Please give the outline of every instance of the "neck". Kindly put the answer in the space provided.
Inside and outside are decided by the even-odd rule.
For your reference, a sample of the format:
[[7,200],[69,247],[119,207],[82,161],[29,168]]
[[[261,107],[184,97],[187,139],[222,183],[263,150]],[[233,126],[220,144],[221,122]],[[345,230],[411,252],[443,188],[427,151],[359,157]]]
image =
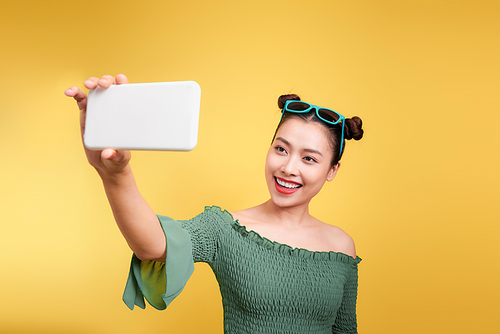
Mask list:
[[275,222],[276,224],[280,224],[286,227],[295,228],[302,225],[306,223],[313,217],[309,214],[308,203],[299,206],[289,207],[280,207],[275,204],[272,200],[269,200],[261,205],[263,212],[268,218],[270,222]]

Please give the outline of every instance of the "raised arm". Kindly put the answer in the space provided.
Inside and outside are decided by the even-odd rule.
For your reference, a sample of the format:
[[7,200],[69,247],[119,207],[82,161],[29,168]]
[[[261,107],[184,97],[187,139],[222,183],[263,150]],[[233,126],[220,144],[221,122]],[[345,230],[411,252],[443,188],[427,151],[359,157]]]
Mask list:
[[[164,234],[157,217],[151,208],[139,192],[129,162],[131,158],[131,151],[108,149],[100,150],[90,150],[84,146],[85,153],[89,162],[96,170],[101,178],[116,222],[129,246],[139,259],[148,260],[165,261],[165,255],[166,243]],[[82,140],[85,129],[87,94],[77,87],[72,87],[65,90],[65,95],[76,100],[80,113],[80,120]],[[106,75],[101,78],[91,77],[84,82],[85,87],[90,90],[100,87],[107,88],[114,84],[127,84],[128,80],[125,75],[120,74],[115,77]]]

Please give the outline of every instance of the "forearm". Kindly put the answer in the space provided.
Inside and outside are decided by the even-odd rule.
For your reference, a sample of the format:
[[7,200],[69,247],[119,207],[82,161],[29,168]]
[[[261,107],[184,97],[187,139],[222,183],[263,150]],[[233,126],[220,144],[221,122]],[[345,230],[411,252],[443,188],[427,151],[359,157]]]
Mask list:
[[[129,163],[132,154],[127,150],[115,150],[110,148],[102,150],[91,150],[84,146],[88,162],[96,169],[103,181],[104,187],[116,221],[120,230],[131,248],[139,259],[150,260],[165,260],[166,243],[163,231],[155,214],[140,194],[135,182]],[[76,100],[80,113],[80,124],[82,141],[85,133],[87,100],[87,94],[77,87],[71,87],[65,91],[65,95],[72,97]],[[84,84],[90,91],[99,87],[106,89],[115,84],[128,84],[128,79],[123,75],[119,75],[115,78],[105,74],[101,79],[94,77],[87,79]]]
[[103,175],[100,173],[109,203],[112,209],[115,220],[120,230],[127,242],[129,246],[139,259],[144,260],[153,260],[164,261],[165,257],[166,243],[164,234],[156,215],[140,193],[137,186],[130,166],[128,164],[120,173],[109,175]]

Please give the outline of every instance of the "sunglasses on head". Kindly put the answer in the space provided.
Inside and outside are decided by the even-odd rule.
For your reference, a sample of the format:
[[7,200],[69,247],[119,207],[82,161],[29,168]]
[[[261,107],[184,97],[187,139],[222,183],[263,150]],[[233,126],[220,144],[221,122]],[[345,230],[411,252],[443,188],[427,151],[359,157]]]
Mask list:
[[305,102],[293,100],[289,100],[285,102],[280,122],[283,117],[285,112],[296,113],[307,113],[315,109],[317,117],[326,123],[333,125],[340,124],[342,131],[340,145],[340,151],[339,156],[341,155],[343,150],[344,134],[344,129],[345,117],[339,113],[333,110],[316,106]]

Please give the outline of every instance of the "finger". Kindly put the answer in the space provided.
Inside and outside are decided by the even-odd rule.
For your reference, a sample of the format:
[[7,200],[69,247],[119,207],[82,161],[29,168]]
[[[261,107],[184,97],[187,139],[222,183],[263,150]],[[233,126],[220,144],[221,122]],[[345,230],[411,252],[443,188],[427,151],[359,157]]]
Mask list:
[[84,110],[86,109],[87,99],[87,94],[77,87],[75,85],[74,87],[68,88],[65,92],[65,94],[69,97],[73,97],[76,101],[80,110]]
[[128,78],[123,74],[118,74],[116,77],[115,82],[116,80],[116,84],[125,84],[129,83]]
[[72,87],[71,87],[65,90],[65,92],[64,92],[66,96],[70,97],[74,97],[77,93],[78,91],[78,87],[74,86]]
[[95,77],[90,77],[84,82],[84,86],[89,90],[94,89],[98,86],[99,78]]
[[104,87],[102,88],[107,88],[111,86],[113,84],[115,84],[115,78],[110,75],[104,75],[98,82],[99,86]]
[[130,151],[126,150],[117,150],[109,148],[105,149],[101,152],[101,157],[102,159],[109,167],[122,165],[122,166],[127,163],[130,159],[131,154]]
[[109,149],[104,149],[101,154],[101,158],[104,160],[109,160],[113,159],[116,155],[116,151],[113,149],[111,149],[107,148]]

